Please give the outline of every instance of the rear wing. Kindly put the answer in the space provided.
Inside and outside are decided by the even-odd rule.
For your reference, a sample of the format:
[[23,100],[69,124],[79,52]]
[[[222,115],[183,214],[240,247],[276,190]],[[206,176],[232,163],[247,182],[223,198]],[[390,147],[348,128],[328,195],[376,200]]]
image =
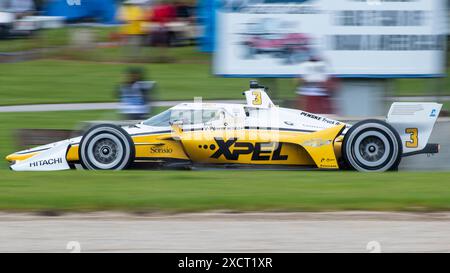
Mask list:
[[429,139],[433,130],[436,121],[442,108],[442,104],[434,103],[399,102],[397,102],[392,104],[387,117],[387,122],[394,127],[399,134],[403,145],[403,155],[405,156],[423,153],[437,153],[439,148],[438,144],[428,144]]

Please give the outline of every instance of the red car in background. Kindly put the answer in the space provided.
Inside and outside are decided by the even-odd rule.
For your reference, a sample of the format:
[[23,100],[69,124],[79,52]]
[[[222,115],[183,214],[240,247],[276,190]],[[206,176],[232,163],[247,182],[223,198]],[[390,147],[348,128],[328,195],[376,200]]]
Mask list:
[[249,33],[242,33],[244,36],[242,44],[245,50],[244,58],[249,59],[255,58],[256,55],[265,54],[269,54],[273,57],[281,59],[284,64],[297,64],[308,60],[313,55],[311,43],[312,39],[305,34],[301,33],[291,33],[283,31],[276,31],[276,29],[272,29],[266,31],[268,24],[267,22],[259,24],[249,24]]

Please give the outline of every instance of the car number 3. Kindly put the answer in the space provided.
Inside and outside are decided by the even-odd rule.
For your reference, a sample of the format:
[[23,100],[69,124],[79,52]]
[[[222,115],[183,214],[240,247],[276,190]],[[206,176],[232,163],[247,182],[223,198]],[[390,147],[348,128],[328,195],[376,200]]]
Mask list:
[[262,103],[262,99],[261,92],[257,91],[253,91],[252,94],[254,96],[253,105],[261,105]]
[[417,148],[418,146],[418,128],[407,128],[404,132],[410,135],[410,140],[406,141],[406,147],[409,148]]

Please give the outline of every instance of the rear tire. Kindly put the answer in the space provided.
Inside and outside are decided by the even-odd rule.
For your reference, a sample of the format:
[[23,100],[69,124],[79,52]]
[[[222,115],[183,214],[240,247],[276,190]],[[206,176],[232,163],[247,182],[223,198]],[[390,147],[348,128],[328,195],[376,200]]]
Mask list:
[[79,156],[81,164],[85,169],[94,170],[120,170],[128,168],[135,158],[135,149],[134,144],[129,134],[119,126],[107,124],[93,126],[85,133],[81,140],[79,148]]
[[400,137],[397,131],[390,125],[384,121],[376,120],[366,120],[357,123],[351,127],[345,135],[342,147],[342,154],[345,163],[353,169],[363,172],[381,172],[393,170],[397,170],[401,160],[402,154],[402,145]]

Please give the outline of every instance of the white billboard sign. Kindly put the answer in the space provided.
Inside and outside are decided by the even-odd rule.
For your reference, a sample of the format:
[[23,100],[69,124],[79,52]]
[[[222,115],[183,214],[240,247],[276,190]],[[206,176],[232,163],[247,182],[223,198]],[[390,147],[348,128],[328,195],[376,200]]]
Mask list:
[[217,11],[217,23],[214,68],[216,74],[227,76],[258,77],[290,77],[299,75],[299,64],[312,58],[317,58],[327,61],[330,72],[342,77],[419,77],[442,76],[445,72],[445,61],[447,22],[446,5],[445,0],[223,0]]

